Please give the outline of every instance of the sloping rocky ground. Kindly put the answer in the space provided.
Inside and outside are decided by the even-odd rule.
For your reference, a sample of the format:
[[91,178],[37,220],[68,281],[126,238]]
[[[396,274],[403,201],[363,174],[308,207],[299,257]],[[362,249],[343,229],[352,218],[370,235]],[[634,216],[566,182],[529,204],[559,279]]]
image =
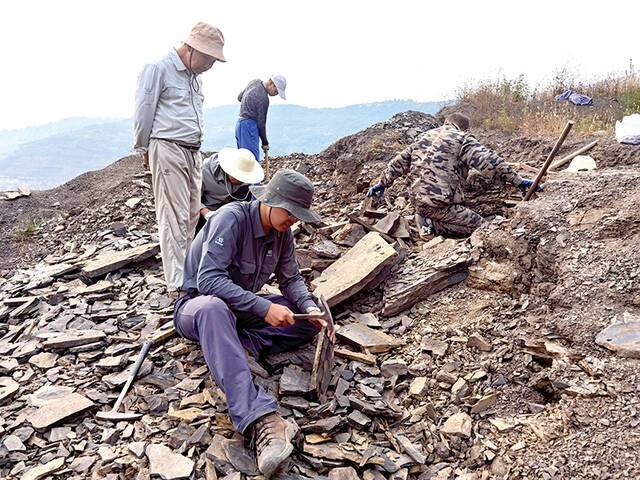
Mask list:
[[[639,150],[604,138],[591,154],[603,169],[581,174],[551,173],[544,193],[530,203],[518,203],[516,192],[470,184],[468,199],[488,220],[469,240],[419,243],[410,227],[405,261],[388,272],[384,284],[360,291],[333,309],[334,317],[343,328],[355,321],[394,339],[367,350],[340,339],[328,402],[317,404],[307,383],[314,347],[253,364],[256,380],[280,396],[282,413],[301,427],[298,449],[279,478],[448,479],[521,478],[638,478],[639,361],[620,357],[594,343],[598,332],[614,321],[637,319],[639,302]],[[5,478],[251,478],[258,472],[230,426],[223,396],[209,377],[201,355],[192,343],[176,337],[152,349],[123,407],[145,415],[137,421],[113,423],[95,419],[95,412],[111,407],[145,338],[170,321],[171,305],[165,294],[158,257],[154,255],[155,230],[149,182],[136,159],[127,157],[101,172],[89,173],[55,190],[0,204],[0,228],[6,241],[0,285],[0,477]],[[428,115],[408,112],[342,140],[318,155],[294,155],[273,160],[275,168],[294,167],[310,176],[318,188],[317,202],[328,228],[301,228],[297,238],[306,277],[313,280],[365,232],[347,223],[349,213],[360,212],[363,192],[396,151],[439,122]],[[415,269],[454,258],[469,258],[468,277],[463,282],[440,291],[393,316],[382,315],[391,282],[414,282]],[[508,139],[495,132],[478,132],[478,136],[510,161],[539,166],[554,139]],[[144,249],[146,260],[92,271],[89,261],[132,248]],[[388,193],[391,204],[377,207],[411,218],[411,210],[399,181]],[[586,139],[569,140],[561,155],[585,143]],[[40,218],[32,230],[23,226],[31,218]]]

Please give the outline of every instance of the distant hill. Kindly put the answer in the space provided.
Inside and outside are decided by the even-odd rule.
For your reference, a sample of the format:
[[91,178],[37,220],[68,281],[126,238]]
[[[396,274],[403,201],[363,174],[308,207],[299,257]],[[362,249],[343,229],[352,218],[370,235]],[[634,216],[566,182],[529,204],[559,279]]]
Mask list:
[[[131,119],[114,119],[75,117],[48,124],[13,130],[0,130],[0,190],[15,188],[20,185],[25,185],[33,189],[45,189],[57,186],[84,172],[102,168],[117,159],[129,154],[132,144]],[[448,102],[430,102],[398,101],[394,100],[336,108],[310,108],[293,105],[274,105],[269,110],[268,132],[272,155],[283,155],[296,152],[317,153],[338,139],[367,127],[373,123],[385,120],[397,113],[408,110],[435,113]],[[226,146],[235,146],[235,126],[239,105],[210,108],[205,110],[205,150],[217,150]]]

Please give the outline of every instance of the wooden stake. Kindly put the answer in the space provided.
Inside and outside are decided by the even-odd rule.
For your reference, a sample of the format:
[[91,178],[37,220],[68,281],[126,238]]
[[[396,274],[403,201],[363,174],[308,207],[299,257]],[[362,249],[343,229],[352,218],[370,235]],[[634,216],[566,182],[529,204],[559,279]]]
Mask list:
[[528,201],[531,197],[549,168],[553,159],[562,145],[564,141],[568,135],[574,124],[574,121],[568,121],[562,132],[560,136],[556,142],[552,150],[549,154],[543,166],[537,175],[529,189],[524,197],[524,201]]
[[556,170],[561,167],[570,162],[573,158],[586,152],[592,149],[598,142],[598,139],[588,144],[573,152],[559,160],[549,167],[549,170]]

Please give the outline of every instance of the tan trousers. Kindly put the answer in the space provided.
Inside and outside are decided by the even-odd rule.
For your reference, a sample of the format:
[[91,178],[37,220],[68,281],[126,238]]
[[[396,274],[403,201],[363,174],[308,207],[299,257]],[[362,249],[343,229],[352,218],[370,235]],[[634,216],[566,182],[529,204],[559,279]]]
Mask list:
[[202,158],[200,152],[186,149],[167,141],[152,139],[149,146],[149,158],[155,202],[156,219],[158,224],[161,254],[168,291],[175,291],[182,287],[185,256],[193,238],[198,220],[201,198],[202,170]]

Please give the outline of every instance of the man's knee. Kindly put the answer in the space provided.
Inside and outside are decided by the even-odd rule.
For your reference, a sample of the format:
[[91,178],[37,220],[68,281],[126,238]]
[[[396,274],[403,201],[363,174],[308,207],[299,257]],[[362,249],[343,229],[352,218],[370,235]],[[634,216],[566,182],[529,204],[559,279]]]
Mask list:
[[219,328],[226,323],[235,328],[236,318],[223,300],[214,296],[200,296],[195,299],[199,304],[195,313],[195,317],[198,322],[198,328],[209,328],[215,325]]

